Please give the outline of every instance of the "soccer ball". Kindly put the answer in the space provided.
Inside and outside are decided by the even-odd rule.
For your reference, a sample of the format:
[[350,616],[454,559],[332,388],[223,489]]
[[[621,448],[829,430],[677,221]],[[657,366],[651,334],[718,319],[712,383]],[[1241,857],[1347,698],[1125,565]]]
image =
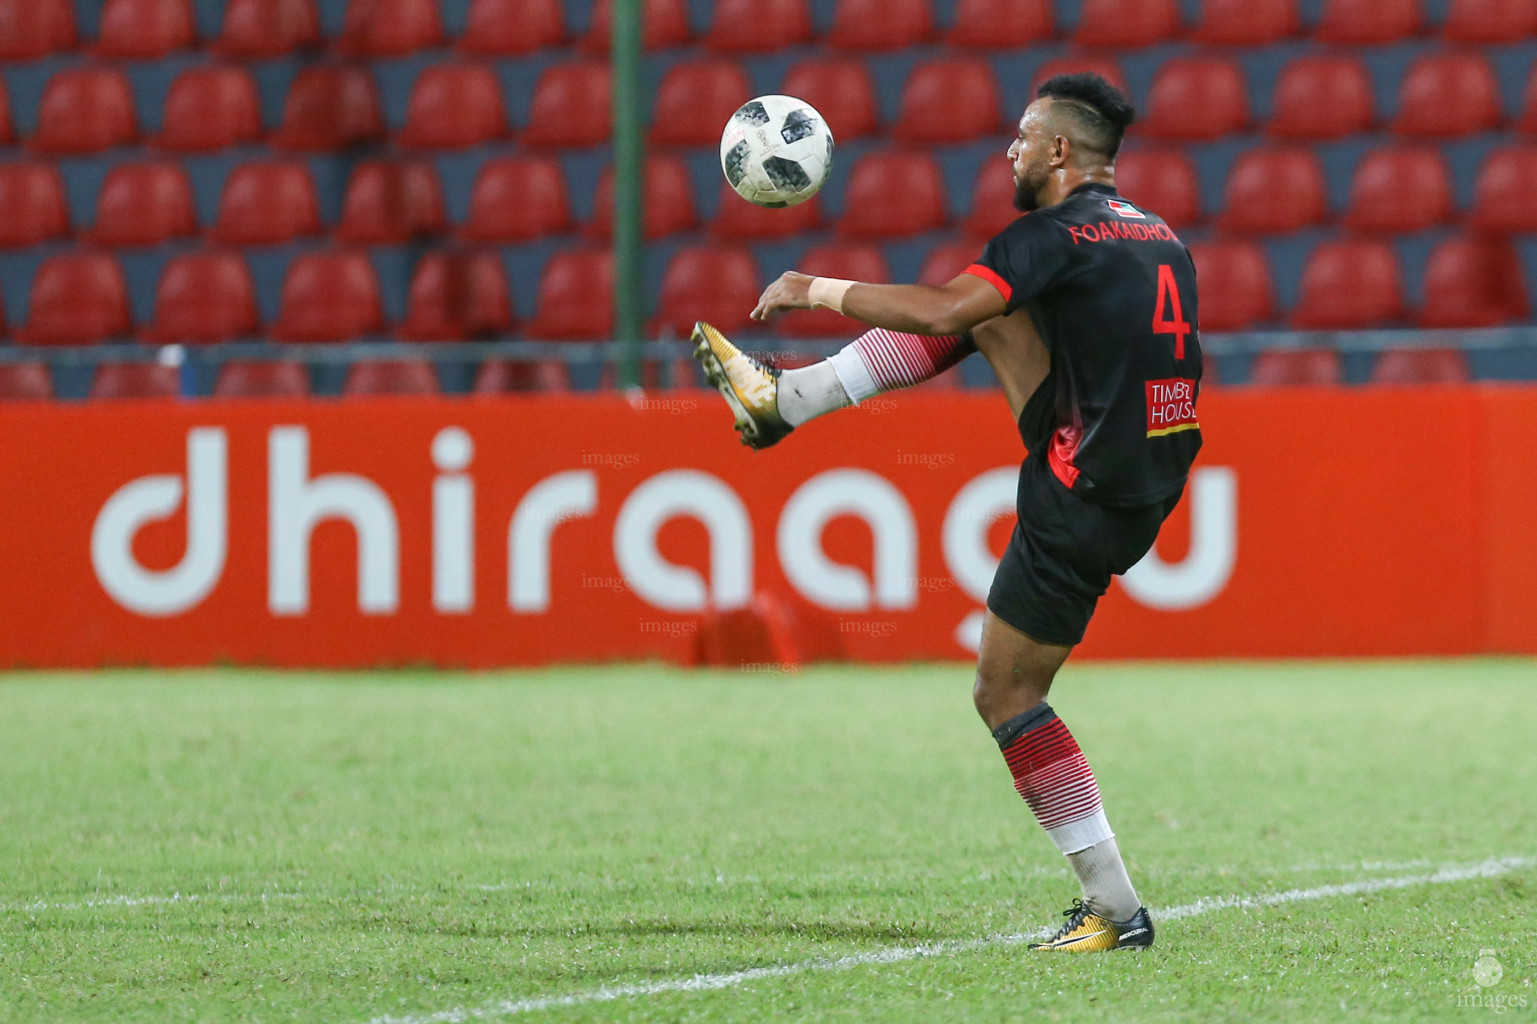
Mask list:
[[761,207],[779,208],[796,205],[814,196],[824,183],[832,165],[833,135],[818,110],[801,100],[784,95],[765,95],[749,101],[734,113],[724,129],[720,150],[722,169],[731,187],[742,197]]

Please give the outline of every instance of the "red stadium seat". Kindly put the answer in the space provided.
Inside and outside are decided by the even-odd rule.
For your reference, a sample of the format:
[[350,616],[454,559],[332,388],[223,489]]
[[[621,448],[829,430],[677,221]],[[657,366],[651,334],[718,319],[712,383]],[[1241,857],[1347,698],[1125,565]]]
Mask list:
[[155,145],[167,149],[186,152],[208,152],[256,142],[262,134],[260,102],[255,81],[247,70],[236,67],[198,67],[182,71],[172,83],[165,106],[163,130],[154,140]]
[[760,240],[784,239],[817,229],[821,222],[821,203],[814,198],[791,207],[774,209],[759,207],[749,202],[733,191],[723,179],[719,187],[717,213],[710,225],[711,234],[721,239]]
[[378,281],[374,269],[364,254],[351,251],[331,251],[300,256],[289,266],[282,289],[280,319],[270,332],[274,340],[292,343],[349,341],[380,333],[383,325]]
[[496,253],[488,251],[456,251],[436,250],[425,255],[415,268],[409,292],[409,312],[397,332],[399,339],[411,341],[456,341],[503,336],[511,332],[514,324],[513,305],[505,269]]
[[559,46],[566,39],[562,0],[472,0],[468,13],[466,31],[457,45],[462,52],[482,56],[519,56],[547,47]]
[[723,127],[732,114],[747,100],[754,96],[750,81],[741,65],[732,60],[715,58],[688,61],[673,66],[665,73],[659,86],[649,137],[654,145],[718,145]]
[[9,94],[3,78],[0,78],[0,145],[10,146],[14,141],[14,133],[10,110]]
[[1402,232],[1422,230],[1445,222],[1454,215],[1451,173],[1437,148],[1423,146],[1386,148],[1369,152],[1356,167],[1352,180],[1349,205],[1345,218],[1345,226],[1358,231]]
[[15,332],[17,342],[36,345],[82,345],[130,335],[131,322],[126,283],[121,267],[114,258],[102,253],[67,253],[47,258],[39,268],[32,282],[29,323]]
[[82,68],[57,72],[47,81],[39,109],[37,130],[29,140],[30,147],[40,152],[57,155],[89,154],[133,142],[138,134],[133,95],[129,81],[121,71],[104,68]]
[[53,389],[50,375],[46,364],[41,362],[0,364],[0,402],[19,401],[45,401],[53,398]]
[[1245,78],[1239,64],[1222,58],[1188,57],[1168,59],[1155,73],[1149,96],[1147,120],[1137,128],[1139,133],[1156,138],[1207,141],[1243,131],[1249,120],[1249,106]]
[[385,134],[375,80],[368,70],[357,66],[323,65],[305,67],[293,78],[285,103],[283,124],[272,140],[278,148],[293,150],[332,150],[381,141]]
[[1203,218],[1199,181],[1194,161],[1182,150],[1160,149],[1139,149],[1119,154],[1116,163],[1116,182],[1119,193],[1138,206],[1156,213],[1177,230],[1200,222]]
[[746,248],[695,246],[679,250],[670,260],[664,273],[657,313],[651,324],[652,334],[670,333],[676,337],[688,337],[695,321],[704,320],[727,332],[753,326],[749,316],[761,293],[763,283],[756,260]]
[[156,59],[192,45],[197,40],[191,0],[107,0],[100,17],[98,42],[95,48],[96,55],[109,58]]
[[946,143],[966,141],[997,133],[1002,122],[1000,90],[991,65],[982,58],[949,58],[918,63],[909,73],[901,94],[900,108],[893,134],[902,141],[920,143]]
[[177,367],[155,363],[104,363],[97,368],[88,396],[93,400],[158,399],[179,397],[180,391],[180,374]]
[[944,40],[952,47],[976,49],[1012,49],[1048,40],[1054,32],[1053,10],[1049,0],[960,0],[956,9],[954,21]]
[[287,162],[253,162],[239,165],[232,170],[224,185],[216,224],[210,235],[215,242],[232,245],[270,245],[287,243],[298,237],[317,234],[321,229],[316,187],[308,165],[300,161]]
[[1475,44],[1517,43],[1537,35],[1537,6],[1526,0],[1452,0],[1442,27],[1442,37],[1450,41]]
[[342,390],[343,395],[352,396],[408,395],[438,395],[441,390],[435,369],[429,361],[416,359],[359,362],[352,365],[345,380]]
[[811,16],[806,0],[716,0],[711,28],[704,40],[706,49],[722,52],[770,52],[807,42],[811,35]]
[[1484,56],[1468,53],[1443,54],[1421,56],[1411,64],[1402,81],[1399,92],[1399,113],[1392,125],[1394,133],[1408,136],[1447,138],[1496,129],[1502,119],[1499,89],[1492,67]]
[[813,57],[798,62],[788,70],[780,86],[780,93],[805,100],[822,113],[830,125],[836,125],[835,134],[839,142],[870,135],[877,130],[879,119],[875,85],[865,61],[857,58]]
[[[643,211],[643,236],[650,241],[694,228],[698,220],[694,205],[692,181],[686,163],[677,156],[649,156],[645,162],[643,189],[645,200]],[[606,240],[612,236],[614,213],[613,195],[615,174],[614,167],[608,166],[601,173],[595,194],[593,219],[585,231],[590,237]]]
[[529,123],[522,137],[528,145],[567,147],[597,145],[608,141],[612,133],[611,72],[608,64],[599,62],[582,62],[546,68],[540,75],[532,97]]
[[1486,155],[1477,174],[1471,223],[1477,227],[1496,231],[1537,232],[1537,203],[1532,202],[1537,193],[1537,146],[1497,148]]
[[1000,232],[1020,215],[1013,205],[1016,188],[1011,164],[1002,159],[994,158],[987,161],[980,167],[972,189],[970,210],[961,228],[969,238],[985,241]]
[[221,34],[213,49],[224,56],[241,59],[261,59],[285,56],[300,48],[318,45],[320,38],[320,22],[315,0],[227,0]]
[[946,284],[962,273],[976,261],[981,252],[981,246],[967,241],[942,242],[930,250],[926,256],[918,277],[918,283],[936,286]]
[[[645,0],[643,24],[643,45],[646,50],[655,50],[688,44],[692,36],[686,0]],[[597,0],[593,5],[590,28],[579,44],[582,50],[595,54],[605,54],[609,51],[612,18],[610,0]]]
[[926,41],[934,34],[929,0],[838,0],[827,44],[835,49],[855,51],[883,51],[903,49]]
[[1301,17],[1297,0],[1202,0],[1200,23],[1191,36],[1194,40],[1208,45],[1231,46],[1253,46],[1274,43],[1298,35],[1301,30]]
[[569,370],[565,363],[557,360],[518,361],[493,358],[481,364],[476,373],[472,387],[473,394],[487,396],[521,392],[562,392],[570,389]]
[[524,324],[523,332],[526,337],[539,340],[597,340],[611,337],[613,330],[613,312],[611,301],[613,286],[613,258],[609,249],[573,249],[555,253],[544,267],[539,283],[536,316]]
[[310,393],[309,374],[305,365],[295,362],[261,362],[236,360],[225,363],[219,369],[212,392],[215,397],[228,398],[267,397],[281,397],[300,398]]
[[837,226],[839,233],[850,237],[895,238],[941,227],[946,222],[945,191],[939,167],[933,157],[925,153],[889,151],[869,154],[860,159],[852,168],[845,197],[844,213]]
[[1428,260],[1422,289],[1423,305],[1418,318],[1420,326],[1430,328],[1489,327],[1527,319],[1531,313],[1523,277],[1521,260],[1508,241],[1495,238],[1462,236],[1445,240],[1436,246]]
[[[799,259],[795,269],[809,275],[884,284],[890,280],[890,271],[884,256],[878,247],[868,244],[833,243],[812,247]],[[789,312],[776,319],[773,324],[778,333],[786,337],[805,338],[831,338],[862,332],[863,325],[828,308]]]
[[145,340],[161,343],[215,343],[255,337],[259,332],[254,286],[250,272],[243,258],[234,252],[206,251],[179,256],[169,262],[161,275],[156,294],[155,319],[143,332]]
[[567,185],[559,162],[552,157],[521,156],[492,159],[483,164],[472,187],[468,216],[459,231],[459,237],[469,241],[502,243],[519,242],[568,231],[571,225]]
[[1254,242],[1245,240],[1201,242],[1191,248],[1200,288],[1200,330],[1219,332],[1243,330],[1273,319],[1275,314],[1274,292],[1269,264],[1263,249]]
[[1373,123],[1374,95],[1370,74],[1361,60],[1348,56],[1317,55],[1293,58],[1282,70],[1272,96],[1272,117],[1265,129],[1273,136],[1306,139],[1332,139],[1367,132]]
[[1455,384],[1468,382],[1471,375],[1466,355],[1458,349],[1388,349],[1379,353],[1372,368],[1369,379],[1372,384],[1383,385]]
[[446,64],[425,69],[416,80],[410,98],[406,123],[398,139],[406,146],[437,149],[461,149],[505,138],[509,133],[502,83],[491,67],[477,64]]
[[1114,57],[1105,54],[1081,53],[1048,60],[1038,67],[1031,84],[1029,98],[1033,100],[1044,82],[1059,75],[1086,72],[1098,74],[1124,94],[1130,95],[1124,73],[1119,63]]
[[193,235],[197,230],[191,181],[180,163],[125,163],[114,166],[103,183],[97,199],[95,224],[88,234],[89,241],[106,246],[149,246]]
[[1181,33],[1181,18],[1176,0],[1084,0],[1080,9],[1079,23],[1073,40],[1081,46],[1130,49],[1143,47],[1173,38]]
[[1523,112],[1516,126],[1519,131],[1531,135],[1537,135],[1537,65],[1535,63],[1528,76],[1524,92],[1522,107]]
[[69,230],[68,208],[63,180],[56,166],[50,162],[31,164],[0,164],[0,248],[29,247],[67,234]]
[[1322,242],[1309,255],[1302,274],[1299,301],[1292,317],[1293,325],[1305,329],[1357,329],[1388,325],[1403,318],[1403,299],[1398,261],[1392,246],[1382,241],[1349,239]]
[[[644,359],[641,365],[641,388],[649,390],[696,388],[703,385],[702,377],[697,371],[697,365],[693,359],[686,357],[678,357],[670,359]],[[620,387],[619,366],[617,360],[608,360],[603,364],[600,385],[603,389],[614,390]]]
[[444,233],[447,229],[442,190],[435,167],[430,162],[387,160],[364,161],[355,167],[345,193],[341,220],[336,233],[339,240],[352,244],[371,245],[401,244],[423,236]]
[[73,48],[76,44],[76,29],[72,0],[0,0],[0,45],[0,61],[28,61]]
[[1312,148],[1250,149],[1239,156],[1229,174],[1224,193],[1224,206],[1218,223],[1225,230],[1240,233],[1285,233],[1325,221],[1328,212],[1327,185],[1322,164]]
[[1312,348],[1293,350],[1267,350],[1260,353],[1251,364],[1249,384],[1259,386],[1332,386],[1340,384],[1343,378],[1342,362],[1338,353],[1331,349]]
[[1390,43],[1411,37],[1419,33],[1424,22],[1419,0],[1325,0],[1322,17],[1316,31],[1317,38],[1324,42],[1354,45]]
[[443,30],[437,0],[349,0],[345,14],[342,32],[336,43],[336,50],[343,55],[365,58],[396,57],[437,46],[443,41]]

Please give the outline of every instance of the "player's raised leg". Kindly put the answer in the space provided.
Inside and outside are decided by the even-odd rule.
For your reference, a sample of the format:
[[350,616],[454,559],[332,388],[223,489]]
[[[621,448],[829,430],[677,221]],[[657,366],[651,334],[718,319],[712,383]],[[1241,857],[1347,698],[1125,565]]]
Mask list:
[[700,360],[709,383],[721,393],[733,411],[743,443],[755,448],[769,447],[810,419],[860,402],[882,392],[912,386],[938,375],[976,350],[969,336],[924,336],[872,328],[835,355],[805,367],[782,370],[767,366],[740,350],[716,328],[701,321],[694,328],[695,356]]
[[1067,920],[1051,940],[1032,945],[1031,949],[1072,952],[1090,952],[1152,945],[1153,927],[1132,886],[1104,811],[1096,780],[1076,740],[1046,700],[1052,681],[1073,648],[1037,641],[988,610],[985,618],[974,692],[977,710],[993,733],[1020,793],[1049,837],[1070,862],[1081,883],[1083,895],[1066,913]]

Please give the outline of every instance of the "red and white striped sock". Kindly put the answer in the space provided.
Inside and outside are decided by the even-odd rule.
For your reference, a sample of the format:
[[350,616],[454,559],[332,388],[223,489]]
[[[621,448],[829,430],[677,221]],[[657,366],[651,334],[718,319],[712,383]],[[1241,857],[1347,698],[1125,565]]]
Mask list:
[[1128,878],[1102,805],[1097,782],[1075,738],[1045,701],[993,731],[1019,792],[1059,850],[1068,856],[1083,886],[1085,901],[1092,910],[1114,920],[1124,920],[1135,914],[1140,904]]
[[975,350],[969,338],[962,336],[923,336],[874,328],[828,359],[800,368],[783,370],[778,385],[778,412],[793,427],[826,413],[857,403],[883,392],[922,383],[954,365]]
[[856,403],[881,392],[913,386],[934,377],[958,363],[976,349],[968,336],[927,336],[873,328],[830,359],[850,397]]

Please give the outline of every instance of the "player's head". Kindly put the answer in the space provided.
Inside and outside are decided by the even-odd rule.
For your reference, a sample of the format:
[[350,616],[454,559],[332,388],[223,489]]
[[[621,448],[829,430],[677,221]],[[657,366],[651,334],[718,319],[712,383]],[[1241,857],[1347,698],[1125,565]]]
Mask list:
[[1135,110],[1125,96],[1100,75],[1086,72],[1056,76],[1041,84],[1037,99],[1029,105],[1019,123],[1018,134],[1008,153],[1014,165],[1016,208],[1025,213],[1042,206],[1042,195],[1053,174],[1063,170],[1087,171],[1112,165],[1125,131],[1135,118]]

